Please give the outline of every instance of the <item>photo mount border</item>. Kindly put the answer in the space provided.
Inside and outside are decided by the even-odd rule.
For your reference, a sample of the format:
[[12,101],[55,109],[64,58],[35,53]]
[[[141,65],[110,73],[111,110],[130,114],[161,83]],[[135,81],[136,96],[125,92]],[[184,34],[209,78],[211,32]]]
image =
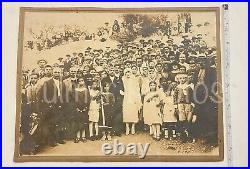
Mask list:
[[[219,155],[203,155],[205,156],[197,155],[148,155],[143,159],[138,158],[140,157],[134,156],[125,155],[119,156],[120,155],[114,156],[109,155],[97,156],[38,156],[40,155],[32,156],[20,156],[20,143],[19,138],[20,134],[21,96],[21,87],[22,65],[23,51],[24,29],[25,13],[28,12],[85,12],[102,13],[106,12],[127,13],[144,13],[165,12],[169,11],[174,12],[216,12],[216,37],[217,59],[218,63],[217,76],[217,82],[223,84],[222,77],[222,70],[221,61],[222,57],[221,44],[222,44],[221,37],[221,24],[221,13],[223,10],[219,7],[167,7],[125,8],[112,8],[90,7],[20,7],[19,22],[18,44],[17,59],[17,74],[16,97],[16,108],[15,131],[15,146],[13,162],[18,162],[215,162],[224,160],[224,136],[223,113],[223,103],[218,103],[218,139]],[[223,98],[223,89],[219,86],[217,89]]]

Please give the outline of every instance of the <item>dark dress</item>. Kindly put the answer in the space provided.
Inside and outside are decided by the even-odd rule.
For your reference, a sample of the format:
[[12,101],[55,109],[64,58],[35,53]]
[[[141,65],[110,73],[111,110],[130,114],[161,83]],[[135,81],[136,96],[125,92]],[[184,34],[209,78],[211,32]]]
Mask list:
[[[105,126],[109,128],[112,128],[112,119],[114,108],[115,99],[113,94],[109,92],[105,93],[103,93],[103,106],[104,112]],[[101,120],[100,118],[101,125],[103,124],[103,120],[102,115],[100,116]]]
[[86,124],[88,123],[88,112],[90,100],[90,97],[88,89],[86,88],[82,90],[80,90],[76,88],[75,91],[75,105],[76,109],[75,114],[75,121],[76,119],[77,123]]

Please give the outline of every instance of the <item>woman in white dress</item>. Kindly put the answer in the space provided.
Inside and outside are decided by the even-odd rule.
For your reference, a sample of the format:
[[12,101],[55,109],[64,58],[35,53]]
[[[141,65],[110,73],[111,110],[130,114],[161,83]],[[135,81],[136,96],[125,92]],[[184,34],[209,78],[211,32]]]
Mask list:
[[[123,106],[123,121],[126,125],[126,135],[130,135],[129,134],[131,130],[131,134],[135,134],[135,125],[138,121],[138,112],[141,108],[142,105],[141,100],[139,83],[135,76],[133,75],[132,74],[131,69],[125,69],[124,72],[123,82],[124,86],[124,92],[122,91],[120,93],[124,95]],[[131,124],[131,128],[130,126]]]

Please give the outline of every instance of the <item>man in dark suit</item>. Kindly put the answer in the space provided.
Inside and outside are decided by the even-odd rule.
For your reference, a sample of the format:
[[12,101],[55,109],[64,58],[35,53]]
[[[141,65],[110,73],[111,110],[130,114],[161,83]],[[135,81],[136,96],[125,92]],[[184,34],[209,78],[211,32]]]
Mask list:
[[66,79],[63,81],[65,85],[66,89],[66,100],[65,105],[66,105],[64,110],[65,114],[65,119],[66,119],[65,123],[66,129],[66,138],[68,139],[72,139],[73,137],[74,132],[73,129],[73,118],[74,114],[73,113],[75,108],[73,107],[75,106],[74,93],[77,84],[77,80],[76,76],[78,69],[77,67],[71,67],[69,71],[70,71],[70,76]]
[[65,98],[66,89],[65,84],[60,76],[61,72],[61,68],[54,68],[53,71],[53,78],[45,82],[39,92],[39,99],[41,103],[42,101],[43,113],[43,119],[42,123],[43,129],[43,134],[45,141],[45,143],[49,144],[51,146],[56,146],[58,142],[60,144],[64,144],[65,142],[63,141],[64,137],[64,128],[65,121],[64,117],[65,117],[64,111],[66,96]]
[[109,70],[109,80],[108,80],[110,83],[110,92],[114,95],[115,99],[113,115],[113,134],[117,136],[121,136],[122,131],[123,129],[122,112],[123,97],[120,93],[120,91],[124,91],[123,84],[122,80],[120,76],[115,76],[115,72],[113,67],[112,66]]
[[218,102],[220,98],[220,97],[217,92],[217,79],[216,64],[215,60],[211,60],[210,64],[208,59],[206,59],[200,65],[200,69],[198,75],[198,81],[196,87],[196,97],[197,103],[195,107],[195,110],[198,114],[198,130],[200,131],[196,131],[203,137],[207,143],[213,144],[217,144],[217,138],[218,130],[217,126],[218,112]]

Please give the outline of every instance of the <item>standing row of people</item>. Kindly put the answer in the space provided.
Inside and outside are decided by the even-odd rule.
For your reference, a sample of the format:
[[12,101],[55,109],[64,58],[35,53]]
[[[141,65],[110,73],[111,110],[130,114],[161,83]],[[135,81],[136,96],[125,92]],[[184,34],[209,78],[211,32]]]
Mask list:
[[[206,121],[213,122],[209,125],[216,126],[217,105],[210,101],[215,97],[213,85],[216,81],[216,56],[215,49],[207,47],[203,40],[193,41],[184,35],[180,45],[175,44],[172,38],[165,43],[160,40],[152,40],[118,44],[114,50],[108,47],[104,50],[86,48],[85,53],[79,53],[73,57],[69,54],[65,58],[60,58],[58,63],[50,65],[43,59],[38,61],[39,67],[30,71],[23,71],[23,83],[22,118],[21,129],[23,136],[22,142],[23,152],[33,152],[37,145],[51,145],[64,144],[66,139],[73,139],[75,143],[82,141],[99,139],[110,140],[112,136],[121,136],[124,132],[126,135],[134,134],[138,131],[148,131],[154,139],[159,140],[163,137],[168,138],[175,138],[180,137],[182,141],[194,141],[199,130],[205,133],[217,132],[217,128],[208,127]],[[201,103],[196,101],[202,99],[207,93],[208,97]],[[208,89],[198,87],[205,85]],[[205,108],[209,112],[204,112]]]

